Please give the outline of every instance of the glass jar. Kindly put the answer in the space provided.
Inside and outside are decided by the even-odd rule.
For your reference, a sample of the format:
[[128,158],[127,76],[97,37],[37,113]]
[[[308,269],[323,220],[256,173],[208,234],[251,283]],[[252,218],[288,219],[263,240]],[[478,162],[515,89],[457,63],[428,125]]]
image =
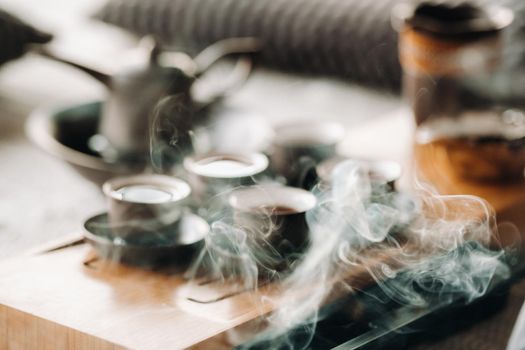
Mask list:
[[449,169],[463,179],[487,181],[503,181],[523,179],[525,166],[525,116],[519,111],[496,106],[494,101],[479,93],[479,87],[490,84],[501,60],[502,32],[513,20],[513,12],[503,7],[479,7],[467,4],[455,5],[423,3],[417,6],[401,5],[395,9],[394,16],[398,21],[399,39],[399,56],[403,71],[403,85],[404,95],[413,110],[416,126],[416,148],[427,149],[426,155],[438,168]]

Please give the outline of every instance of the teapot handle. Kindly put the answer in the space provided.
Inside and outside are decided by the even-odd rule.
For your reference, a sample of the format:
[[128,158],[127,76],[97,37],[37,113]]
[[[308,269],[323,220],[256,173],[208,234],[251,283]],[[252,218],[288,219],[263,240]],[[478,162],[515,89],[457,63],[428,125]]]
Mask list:
[[210,106],[219,101],[230,92],[238,88],[247,80],[251,73],[253,68],[253,62],[249,55],[259,52],[262,48],[262,44],[259,39],[252,37],[243,37],[241,38],[231,38],[220,40],[209,46],[202,51],[193,58],[182,52],[166,51],[161,51],[157,57],[151,57],[160,65],[166,67],[175,67],[183,71],[184,73],[197,79],[201,77],[216,63],[221,59],[231,55],[242,55],[238,59],[234,67],[226,79],[227,83],[222,87],[220,92],[213,92],[203,99],[198,102],[200,109],[205,109]]
[[221,59],[228,56],[236,54],[253,54],[259,52],[262,48],[262,43],[259,39],[252,37],[243,37],[239,38],[231,38],[220,40],[209,46],[199,53],[194,59],[196,66],[196,76],[199,76],[203,74],[212,66]]
[[201,108],[206,108],[212,106],[220,101],[224,98],[230,93],[242,86],[248,79],[251,74],[253,68],[253,64],[252,60],[248,57],[245,56],[238,59],[235,65],[228,75],[228,76],[223,80],[227,82],[219,89],[215,89],[218,91],[211,91],[207,96],[203,98],[201,97],[198,102],[201,106]]
[[225,79],[226,83],[222,86],[220,91],[213,92],[200,103],[204,108],[210,106],[219,101],[227,95],[241,86],[245,83],[251,74],[253,69],[253,61],[249,54],[253,54],[259,52],[262,47],[261,41],[255,38],[249,37],[244,38],[232,38],[221,40],[209,46],[200,53],[194,59],[196,70],[195,77],[201,77],[216,63],[221,59],[230,55],[241,55],[237,60],[233,68]]

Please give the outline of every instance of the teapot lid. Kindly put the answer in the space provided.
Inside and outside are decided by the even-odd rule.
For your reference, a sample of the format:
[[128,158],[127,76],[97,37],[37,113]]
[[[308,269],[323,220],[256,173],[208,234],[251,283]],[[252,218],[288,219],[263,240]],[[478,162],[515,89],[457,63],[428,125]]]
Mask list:
[[499,6],[478,6],[470,3],[452,4],[424,2],[417,5],[404,3],[395,7],[393,11],[393,24],[396,29],[401,29],[403,24],[410,26],[413,30],[424,32],[431,35],[443,37],[453,37],[456,39],[464,39],[468,40],[491,35],[497,34],[511,23],[514,17],[513,11],[507,8]]

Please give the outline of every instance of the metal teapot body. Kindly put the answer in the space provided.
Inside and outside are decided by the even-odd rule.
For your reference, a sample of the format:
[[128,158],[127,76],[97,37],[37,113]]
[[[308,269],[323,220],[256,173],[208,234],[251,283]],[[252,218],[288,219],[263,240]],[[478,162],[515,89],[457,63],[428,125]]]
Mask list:
[[[141,61],[137,64],[126,67],[116,74],[110,74],[102,72],[61,57],[43,47],[39,48],[37,52],[47,57],[79,69],[105,85],[108,90],[108,96],[103,105],[98,132],[90,143],[90,147],[108,161],[116,163],[145,163],[150,155],[151,143],[160,141],[168,146],[173,140],[169,134],[174,132],[180,136],[190,131],[195,113],[221,98],[221,94],[202,102],[195,101],[191,93],[192,85],[216,60],[233,53],[252,53],[259,50],[259,43],[251,38],[237,38],[224,40],[210,46],[193,59],[181,53],[163,51],[150,37],[144,39],[139,49]],[[178,144],[179,149],[186,147],[191,147],[189,139],[180,137]],[[251,66],[244,61],[244,79],[248,76]],[[161,111],[164,98],[169,98],[169,109]]]
[[[194,105],[190,90],[195,78],[188,75],[180,69],[173,67],[162,67],[152,62],[147,69],[138,69],[115,75],[110,84],[110,94],[103,107],[99,128],[100,135],[107,140],[107,144],[98,150],[106,157],[117,160],[130,161],[143,161],[143,157],[148,155],[151,141],[151,126],[156,115],[155,108],[165,96],[177,96],[180,105],[180,110],[189,111],[194,110]],[[175,126],[185,124],[185,120],[176,121],[184,116],[171,115],[170,120]]]

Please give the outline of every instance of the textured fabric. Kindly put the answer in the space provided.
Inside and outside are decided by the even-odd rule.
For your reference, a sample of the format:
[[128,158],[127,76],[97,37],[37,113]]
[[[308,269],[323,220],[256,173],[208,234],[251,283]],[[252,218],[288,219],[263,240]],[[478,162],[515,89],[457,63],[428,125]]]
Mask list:
[[393,89],[399,88],[401,72],[397,58],[397,36],[390,25],[390,9],[398,0],[273,0],[269,1],[251,0],[112,0],[95,16],[104,21],[114,24],[139,34],[153,34],[170,44],[198,49],[223,38],[251,36],[262,38],[265,46],[261,58],[264,63],[286,69],[299,70],[303,72],[329,74]]
[[24,23],[17,18],[1,10],[0,11],[0,41],[3,45],[0,49],[0,64],[1,64],[19,57],[25,53],[29,44],[38,43],[43,43],[48,42],[51,38],[51,36],[36,29]]
[[[283,69],[334,75],[353,81],[399,90],[401,71],[397,56],[397,36],[390,23],[391,8],[400,0],[213,0],[111,0],[96,14],[97,18],[139,34],[154,34],[166,42],[184,48],[201,48],[219,39],[230,37],[255,36],[262,38],[266,43],[261,62]],[[522,87],[525,82],[525,46],[522,39],[525,34],[525,0],[472,0],[479,3],[505,5],[516,11],[515,20],[507,32],[503,67],[489,86],[479,87],[484,93],[498,98],[523,97]],[[460,3],[465,0],[448,0],[449,3]]]

